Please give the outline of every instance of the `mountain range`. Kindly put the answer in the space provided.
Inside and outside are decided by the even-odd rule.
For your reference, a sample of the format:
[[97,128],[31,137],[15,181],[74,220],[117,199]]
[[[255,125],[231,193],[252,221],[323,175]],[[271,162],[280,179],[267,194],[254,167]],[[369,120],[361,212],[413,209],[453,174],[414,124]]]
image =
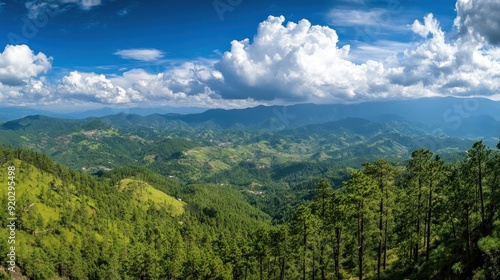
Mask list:
[[495,147],[500,136],[500,103],[485,99],[429,98],[416,100],[377,102],[347,105],[343,104],[326,105],[304,104],[285,106],[261,106],[244,109],[214,109],[192,114],[131,114],[122,112],[104,116],[95,116],[81,119],[48,117],[43,115],[33,115],[0,123],[0,144],[33,149],[69,166],[81,170],[107,170],[130,164],[149,167],[167,175],[187,176],[186,172],[206,177],[221,171],[233,168],[240,162],[249,160],[260,166],[303,161],[348,161],[350,166],[381,157],[403,162],[414,149],[425,148],[431,150],[449,159],[464,157],[463,153],[474,141],[481,140],[490,147]]
[[0,108],[0,120],[9,121],[32,115],[41,115],[67,119],[83,119],[91,117],[97,117],[104,121],[115,125],[130,126],[141,124],[148,124],[161,126],[168,122],[177,120],[192,126],[201,125],[205,126],[210,125],[218,128],[226,129],[276,131],[308,125],[324,123],[349,118],[361,118],[376,122],[393,121],[405,121],[436,135],[444,134],[459,137],[498,137],[500,130],[500,102],[479,98],[429,98],[410,100],[388,101],[381,101],[353,104],[330,104],[326,105],[308,104],[301,104],[286,106],[260,106],[243,109],[212,109],[206,110],[202,108],[131,108],[121,109],[105,108],[75,113],[57,113],[27,108]]

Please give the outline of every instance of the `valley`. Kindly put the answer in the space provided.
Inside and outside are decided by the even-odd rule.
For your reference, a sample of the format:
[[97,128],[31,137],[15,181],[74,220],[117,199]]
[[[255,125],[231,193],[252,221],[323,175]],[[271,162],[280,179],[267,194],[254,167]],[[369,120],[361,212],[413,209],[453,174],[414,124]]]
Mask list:
[[[415,113],[429,104],[429,100],[404,101],[365,105],[296,105],[285,107],[260,107],[236,110],[213,110],[187,115],[165,114],[138,115],[125,113],[80,119],[58,118],[36,115],[4,121],[0,126],[0,163],[2,170],[14,165],[17,173],[16,205],[18,220],[16,252],[19,273],[33,279],[351,279],[355,277],[374,279],[493,279],[497,276],[499,226],[497,206],[500,198],[499,103],[485,100],[448,99],[432,100],[435,108],[427,110],[425,116]],[[2,188],[1,198],[6,206],[7,194]],[[8,249],[2,242],[0,250],[5,257]],[[4,171],[0,184],[6,184],[8,180]],[[2,236],[8,235],[6,226],[2,226]],[[6,223],[7,214],[3,213],[2,222]],[[456,104],[466,104],[455,111]]]

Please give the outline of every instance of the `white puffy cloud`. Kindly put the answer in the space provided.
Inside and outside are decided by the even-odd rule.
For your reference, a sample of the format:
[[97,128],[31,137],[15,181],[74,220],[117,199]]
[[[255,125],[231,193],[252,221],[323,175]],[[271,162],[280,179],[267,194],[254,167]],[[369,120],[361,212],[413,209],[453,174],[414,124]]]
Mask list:
[[391,84],[407,87],[423,86],[431,95],[454,95],[471,96],[475,95],[492,96],[500,92],[500,82],[498,78],[500,74],[500,61],[498,56],[491,55],[491,50],[485,49],[482,44],[469,36],[461,37],[455,40],[447,40],[445,34],[431,13],[424,18],[424,23],[416,20],[412,26],[412,31],[426,39],[422,43],[411,49],[406,50],[403,57],[395,61],[388,71],[389,80]]
[[66,97],[104,103],[109,103],[113,104],[126,103],[137,101],[141,101],[142,97],[136,92],[130,89],[125,89],[119,86],[115,86],[104,74],[84,73],[76,71],[72,71],[70,74],[62,78],[61,83],[58,85],[57,90],[60,97]]
[[329,27],[313,25],[307,20],[302,20],[298,23],[289,22],[284,26],[284,17],[270,17],[261,23],[252,43],[249,39],[231,42],[231,51],[225,52],[220,62],[215,65],[216,69],[221,72],[225,80],[225,87],[221,88],[221,94],[226,98],[246,98],[250,97],[262,100],[284,99],[301,101],[310,100],[338,101],[366,97],[370,94],[372,86],[380,86],[385,82],[379,78],[384,70],[382,63],[374,61],[369,61],[363,64],[355,64],[349,60],[349,45],[339,47],[337,33]]
[[500,45],[500,19],[499,15],[500,9],[500,2],[497,0],[457,0],[456,6],[457,16],[454,23],[462,35],[470,36],[483,41],[489,44],[496,45]]
[[212,94],[213,92],[209,84],[215,85],[221,79],[221,75],[216,71],[209,69],[210,66],[192,62],[188,62],[158,74],[151,74],[142,69],[134,69],[123,73],[123,75],[109,79],[115,84],[125,88],[130,88],[139,92],[145,97],[149,99],[176,99],[203,94]]
[[0,54],[0,84],[15,86],[21,85],[27,82],[30,78],[38,76],[45,73],[51,69],[51,63],[52,59],[48,57],[43,53],[36,54],[26,45],[7,45],[4,50]]
[[[107,75],[74,71],[65,76],[55,85],[47,82],[41,75],[50,69],[51,59],[40,53],[36,55],[26,46],[16,47],[20,55],[5,51],[0,54],[0,98],[52,101],[73,100],[80,102],[90,102],[116,104],[123,103],[139,103],[187,106],[218,107],[243,107],[265,104],[300,102],[330,103],[335,102],[355,102],[382,99],[399,99],[435,96],[484,96],[498,98],[500,90],[500,50],[495,45],[496,35],[477,21],[479,10],[473,13],[470,7],[481,6],[476,0],[458,0],[455,24],[459,36],[449,37],[442,29],[437,19],[431,13],[420,20],[416,20],[407,28],[420,38],[412,42],[379,41],[360,43],[353,51],[349,45],[339,45],[339,38],[336,31],[330,27],[314,25],[306,20],[285,23],[285,17],[271,17],[260,23],[253,39],[232,40],[230,50],[226,51],[219,60],[206,60],[185,62],[155,74],[143,69],[135,69],[115,75]],[[154,49],[119,50],[116,54],[128,59],[158,62],[163,55],[161,51]],[[350,18],[351,23],[361,23],[361,17]],[[498,9],[489,0],[485,0],[490,9]],[[485,21],[495,20],[485,15]]]
[[129,49],[125,50],[120,50],[114,53],[114,54],[119,56],[124,59],[130,59],[149,62],[151,61],[155,61],[163,57],[163,52],[159,50],[155,49]]
[[51,69],[52,58],[48,57],[42,53],[35,54],[27,45],[7,45],[2,53],[0,51],[0,103],[5,104],[10,104],[21,105],[30,102],[37,103],[51,97],[50,89],[51,85],[43,75]]
[[96,102],[110,104],[133,103],[153,103],[157,105],[172,105],[214,107],[246,107],[259,104],[250,99],[237,102],[223,99],[210,88],[208,84],[213,84],[221,79],[221,75],[216,71],[208,69],[206,65],[189,62],[157,74],[151,74],[142,69],[133,69],[122,74],[108,77],[102,74],[85,73],[74,71],[63,77],[57,88],[57,99],[72,99],[84,102]]
[[51,92],[52,88],[52,85],[47,82],[45,77],[41,77],[40,79],[31,79],[21,88],[21,92],[23,92],[24,96],[28,96],[32,97],[28,99],[45,98],[51,98],[52,96]]
[[[445,79],[444,75],[450,75],[455,69],[455,56],[457,48],[445,42],[445,34],[441,29],[438,22],[431,13],[424,18],[424,24],[416,19],[411,27],[413,32],[426,39],[424,42],[412,49],[407,49],[404,53],[404,57],[395,63],[394,67],[388,71],[392,83],[408,86],[414,85],[420,83],[427,87],[435,85],[437,79],[441,78]],[[427,39],[430,34],[431,38]]]
[[[389,42],[383,43],[396,49],[406,47],[405,51],[399,54],[389,54],[384,60],[381,50],[375,46],[362,45],[352,56],[348,45],[338,47],[338,37],[336,31],[326,26],[315,26],[306,20],[296,23],[290,22],[284,25],[285,19],[281,17],[270,17],[260,24],[252,43],[249,39],[231,42],[231,51],[225,52],[221,60],[214,66],[223,76],[225,84],[218,90],[224,98],[254,98],[258,100],[307,101],[318,102],[346,102],[379,99],[415,98],[431,96],[472,95],[492,96],[500,92],[500,61],[494,50],[485,48],[470,37],[461,37],[451,41],[442,30],[438,21],[429,13],[421,23],[418,19],[410,26],[413,32],[422,37],[422,41],[411,44],[393,44]],[[376,54],[377,61],[371,60],[360,61],[364,51]]]
[[183,106],[201,106],[216,107],[220,106],[225,107],[230,101],[222,99],[212,88],[217,88],[222,82],[222,77],[220,73],[212,69],[210,65],[192,62],[188,62],[158,74],[151,74],[142,69],[136,69],[126,72],[120,77],[113,78],[114,83],[129,87],[139,92],[148,100],[156,102],[166,102],[172,104],[183,104]]
[[31,104],[29,105],[34,105],[41,104],[53,99],[52,92],[52,84],[48,82],[44,76],[39,78],[31,78],[24,83],[23,85],[15,86],[4,85],[0,83],[0,104],[9,105],[13,105],[17,106]]
[[[485,50],[477,41],[464,38],[449,40],[432,14],[428,14],[423,21],[416,20],[409,28],[423,40],[411,44],[386,41],[373,45],[362,45],[352,56],[348,45],[338,46],[339,39],[335,30],[329,27],[313,25],[307,20],[285,23],[284,17],[270,17],[261,23],[252,41],[248,39],[231,42],[231,49],[223,54],[219,61],[186,62],[157,74],[150,73],[143,69],[134,69],[119,75],[107,76],[90,73],[73,72],[63,78],[57,89],[58,96],[70,96],[79,100],[112,103],[142,102],[160,104],[181,104],[185,106],[199,106],[216,107],[235,106],[240,107],[248,105],[307,101],[320,103],[339,102],[354,102],[379,99],[394,99],[454,95],[473,95],[494,96],[500,89],[500,84],[495,77],[500,76],[499,53],[491,49]],[[361,60],[363,51],[374,53],[377,60]],[[394,55],[401,48],[407,48],[404,52]],[[392,50],[384,51],[388,47]]]

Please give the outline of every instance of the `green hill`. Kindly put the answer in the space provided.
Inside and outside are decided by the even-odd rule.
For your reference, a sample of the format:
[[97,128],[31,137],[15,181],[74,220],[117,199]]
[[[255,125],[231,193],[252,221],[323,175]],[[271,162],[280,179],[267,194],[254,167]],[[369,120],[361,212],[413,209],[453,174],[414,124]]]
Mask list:
[[[214,279],[222,275],[230,275],[235,267],[241,265],[237,259],[231,260],[220,250],[222,242],[240,250],[246,246],[244,236],[269,222],[268,216],[249,205],[237,191],[205,185],[190,186],[183,193],[186,203],[166,194],[150,183],[161,184],[164,189],[176,189],[175,185],[162,177],[148,171],[134,170],[116,170],[112,175],[103,177],[99,180],[86,174],[74,171],[56,163],[44,156],[30,151],[0,148],[0,183],[4,186],[0,192],[0,199],[6,208],[8,204],[8,181],[15,180],[15,205],[14,214],[17,218],[15,234],[15,253],[16,271],[32,279],[190,279],[194,278]],[[0,265],[5,272],[9,266],[7,255],[11,250],[6,242],[0,242]],[[8,211],[1,211],[0,236],[9,236]],[[8,166],[16,167],[9,178]],[[3,278],[8,277],[4,272],[0,272]]]
[[121,180],[118,186],[118,189],[123,192],[132,192],[132,196],[135,202],[145,208],[147,208],[149,204],[154,204],[158,207],[166,207],[173,216],[178,216],[184,213],[184,209],[186,208],[187,204],[173,197],[168,195],[163,192],[156,189],[149,184],[145,182],[130,178]]

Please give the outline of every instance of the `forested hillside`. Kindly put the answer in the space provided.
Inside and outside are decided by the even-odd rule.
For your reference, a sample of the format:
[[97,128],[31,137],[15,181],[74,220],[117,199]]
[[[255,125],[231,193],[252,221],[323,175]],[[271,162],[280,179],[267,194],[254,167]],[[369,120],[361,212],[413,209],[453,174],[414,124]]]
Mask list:
[[[4,148],[0,149],[1,183],[7,186],[8,166],[15,166],[17,227],[16,244],[17,271],[33,279],[347,279],[351,278],[382,279],[499,279],[500,219],[497,207],[500,203],[500,153],[480,142],[473,143],[462,160],[446,162],[429,150],[419,149],[413,151],[409,160],[401,164],[392,164],[382,159],[367,163],[357,170],[349,169],[343,182],[317,177],[309,179],[314,188],[307,195],[290,197],[275,202],[279,209],[288,204],[291,214],[273,222],[269,216],[248,203],[246,196],[265,199],[267,193],[258,189],[238,190],[237,186],[221,183],[187,184],[143,168],[120,168],[110,171],[101,171],[96,177],[69,169],[40,154],[25,150]],[[259,167],[239,165],[240,170],[259,180]],[[7,268],[8,242],[0,244],[2,267]],[[7,212],[2,211],[2,236],[8,236]],[[276,216],[275,210],[253,201],[254,205]],[[7,205],[7,187],[2,189],[2,204]],[[274,176],[273,181],[287,183]]]
[[[241,254],[253,254],[248,244],[251,234],[255,229],[269,224],[269,217],[245,202],[237,191],[208,185],[185,185],[181,192],[186,202],[181,202],[151,187],[148,183],[153,184],[157,189],[174,192],[180,188],[175,182],[143,170],[122,169],[109,174],[102,180],[71,170],[52,161],[45,156],[24,150],[0,149],[0,168],[6,171],[8,166],[15,166],[17,231],[15,243],[18,271],[32,279],[56,279],[60,277],[72,279],[229,279],[234,275],[242,275],[249,260],[232,257]],[[7,172],[3,172],[0,183],[5,186],[1,193],[1,201],[7,208]],[[0,244],[2,266],[6,268],[9,249],[7,241]],[[1,236],[9,236],[7,212],[2,210]]]
[[[7,210],[13,197],[8,187],[15,189],[16,241],[16,271],[30,279],[409,279],[499,279],[500,219],[497,207],[500,203],[500,156],[494,115],[496,103],[480,100],[491,115],[485,118],[475,112],[455,130],[429,120],[418,123],[409,104],[426,105],[431,101],[423,100],[416,103],[400,103],[407,111],[404,118],[396,115],[402,111],[386,104],[378,109],[363,105],[335,106],[298,105],[289,107],[299,119],[279,119],[292,111],[276,112],[276,107],[260,107],[241,110],[214,110],[192,115],[141,115],[121,114],[83,119],[61,119],[36,115],[0,124],[1,199]],[[10,244],[4,241],[0,246],[2,271],[8,271]],[[1,236],[11,235],[9,212],[2,210]],[[457,100],[444,99],[437,103],[439,108]]]
[[0,280],[500,280],[500,0],[356,0],[282,1],[224,0],[198,1],[82,0],[0,0],[0,65]]

